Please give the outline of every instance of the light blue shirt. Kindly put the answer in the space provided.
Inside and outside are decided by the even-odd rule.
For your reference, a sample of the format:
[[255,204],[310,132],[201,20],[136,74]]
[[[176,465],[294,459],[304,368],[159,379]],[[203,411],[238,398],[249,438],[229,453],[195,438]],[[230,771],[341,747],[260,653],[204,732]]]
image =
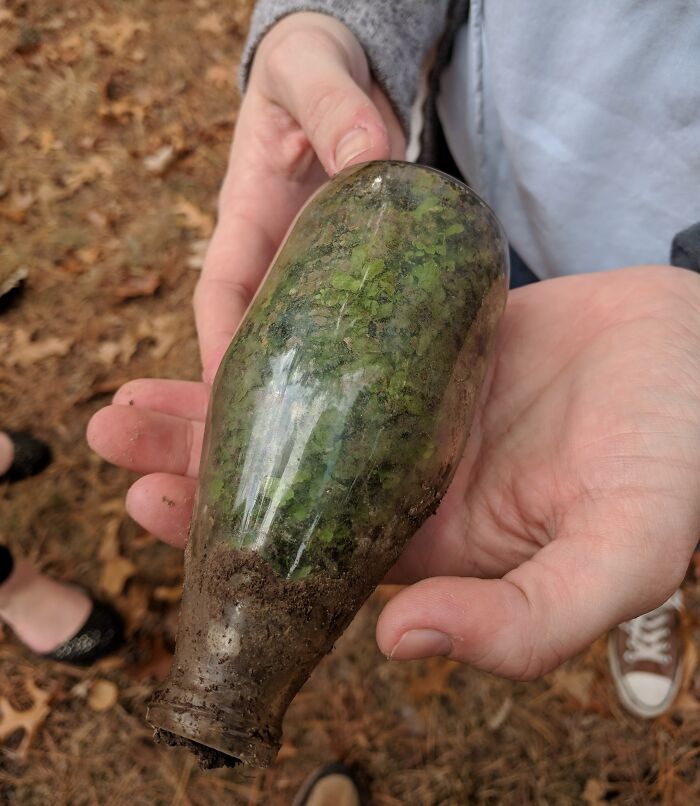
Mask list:
[[668,263],[671,240],[678,231],[700,220],[700,0],[591,0],[587,2],[559,0],[472,0],[469,22],[457,34],[452,61],[443,77],[437,106],[450,149],[463,174],[496,211],[516,251],[540,278],[600,270],[642,263]]

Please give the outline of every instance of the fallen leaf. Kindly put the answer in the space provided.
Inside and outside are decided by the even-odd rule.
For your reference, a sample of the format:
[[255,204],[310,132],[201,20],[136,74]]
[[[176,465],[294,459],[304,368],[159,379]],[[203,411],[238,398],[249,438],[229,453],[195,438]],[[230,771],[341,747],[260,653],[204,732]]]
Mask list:
[[32,135],[34,130],[21,119],[16,122],[16,138],[18,144],[22,144],[26,142]]
[[191,242],[189,245],[189,254],[186,260],[186,264],[189,269],[196,270],[201,270],[204,263],[209,243],[209,239],[201,239]]
[[217,35],[224,33],[224,27],[220,15],[216,12],[210,12],[201,18],[195,27],[196,30]]
[[41,152],[45,155],[51,151],[56,140],[54,132],[49,129],[42,129],[39,136],[39,143]]
[[28,679],[25,683],[25,688],[33,702],[29,709],[15,710],[6,698],[0,696],[0,741],[4,741],[21,728],[24,734],[17,750],[17,754],[21,759],[25,758],[32,742],[38,730],[50,712],[49,702],[51,694],[37,687],[33,681]]
[[417,672],[422,666],[423,674],[417,673],[407,687],[414,700],[421,700],[434,695],[444,694],[450,690],[449,681],[451,675],[458,665],[454,662],[440,657],[426,659],[420,666],[415,666]]
[[72,65],[78,61],[83,57],[84,47],[84,43],[80,33],[76,33],[65,36],[58,44],[57,52],[59,60],[65,64]]
[[147,171],[153,175],[158,176],[163,176],[176,160],[177,154],[173,145],[168,143],[162,146],[155,152],[149,155],[143,159],[143,163]]
[[132,676],[139,680],[151,679],[160,682],[166,678],[171,668],[173,655],[165,646],[163,639],[161,635],[157,635],[150,648],[148,660],[133,667],[131,671]]
[[51,357],[67,355],[72,346],[72,341],[68,338],[63,339],[56,337],[51,337],[38,341],[32,341],[30,333],[18,327],[14,332],[14,344],[4,359],[10,366],[27,367]]
[[70,274],[82,274],[87,268],[72,250],[70,250],[55,262],[56,267]]
[[95,351],[96,358],[107,366],[111,366],[118,361],[121,363],[126,364],[130,361],[137,349],[138,345],[138,341],[129,330],[122,335],[118,341],[100,342]]
[[603,806],[608,802],[604,800],[607,790],[606,784],[597,779],[591,778],[587,780],[582,796],[583,801],[590,806]]
[[183,589],[182,584],[174,586],[157,586],[153,592],[153,599],[157,601],[172,603],[178,602],[181,598]]
[[127,123],[130,119],[134,119],[139,123],[143,123],[146,113],[148,107],[143,104],[128,98],[109,102],[105,102],[101,104],[98,111],[101,117],[121,123]]
[[124,499],[119,496],[107,500],[100,505],[99,510],[100,514],[109,515],[118,515],[123,516],[125,512],[125,506]]
[[89,693],[87,698],[88,704],[93,711],[102,712],[109,710],[114,707],[118,700],[118,688],[115,683],[102,679],[98,679],[93,682],[90,688]]
[[219,89],[224,89],[229,86],[233,86],[233,72],[230,68],[219,65],[213,65],[206,70],[205,79]]
[[688,713],[696,713],[700,711],[700,701],[688,690],[680,692],[673,705],[673,710]]
[[14,223],[21,224],[25,222],[29,211],[36,201],[36,197],[33,193],[17,191],[13,191],[0,206],[0,215]]
[[154,272],[150,272],[139,276],[133,276],[129,277],[121,284],[114,289],[113,294],[120,300],[124,300],[147,296],[152,296],[159,287],[161,283],[161,277]]
[[192,203],[187,200],[183,197],[179,197],[177,202],[174,208],[176,213],[181,219],[181,226],[186,229],[193,230],[199,230],[204,238],[209,238],[213,232],[214,224],[212,216],[205,213]]
[[21,285],[26,279],[28,275],[28,271],[26,267],[20,267],[19,269],[13,270],[6,275],[0,276],[0,298]]
[[136,572],[136,567],[132,561],[122,556],[117,556],[104,561],[102,565],[99,584],[100,588],[104,594],[110,598],[115,598],[120,595],[127,581]]
[[86,246],[88,247],[83,247],[76,250],[76,254],[80,261],[87,266],[91,266],[95,264],[99,258],[101,253],[100,247],[96,246]]
[[135,631],[141,628],[148,612],[150,590],[150,586],[144,582],[136,580],[131,583],[126,595],[121,596],[118,603],[120,612],[125,616],[127,633],[128,635],[132,635]]
[[140,340],[152,339],[154,343],[151,352],[152,357],[158,360],[164,358],[177,341],[182,332],[181,322],[177,314],[160,314],[149,320],[142,320],[139,324],[137,334]]
[[147,32],[150,28],[149,23],[141,20],[134,20],[125,16],[112,23],[95,23],[92,29],[98,44],[108,53],[120,54],[133,37],[140,32]]
[[118,534],[121,523],[121,517],[115,517],[108,521],[104,529],[104,534],[97,555],[102,562],[107,561],[119,556],[119,551]]
[[554,689],[559,692],[567,694],[571,696],[584,706],[590,704],[591,698],[591,689],[595,676],[593,671],[588,669],[569,669],[565,667],[561,667],[552,673],[550,677],[552,681]]

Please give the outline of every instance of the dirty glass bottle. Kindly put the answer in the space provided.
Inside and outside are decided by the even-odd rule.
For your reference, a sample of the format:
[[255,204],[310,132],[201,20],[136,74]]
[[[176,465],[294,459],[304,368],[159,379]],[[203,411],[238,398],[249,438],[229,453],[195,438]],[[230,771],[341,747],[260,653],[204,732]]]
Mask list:
[[464,448],[495,333],[508,291],[507,241],[492,211],[462,183],[430,168],[402,162],[372,162],[346,170],[319,190],[298,215],[222,362],[212,391],[196,504],[185,559],[185,585],[175,658],[170,676],[154,696],[147,716],[164,742],[190,745],[207,765],[219,765],[231,757],[260,767],[271,764],[280,746],[282,717],[291,699],[389,569],[417,528],[435,511],[452,478]]

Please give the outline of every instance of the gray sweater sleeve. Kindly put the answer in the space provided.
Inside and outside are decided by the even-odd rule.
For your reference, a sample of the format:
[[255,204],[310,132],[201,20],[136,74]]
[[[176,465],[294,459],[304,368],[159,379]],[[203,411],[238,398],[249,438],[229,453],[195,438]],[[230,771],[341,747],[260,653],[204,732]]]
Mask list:
[[445,26],[449,0],[364,0],[353,2],[349,0],[259,0],[256,6],[241,61],[241,86],[245,88],[255,50],[264,34],[283,17],[295,12],[306,11],[325,13],[344,23],[355,35],[364,48],[373,75],[394,105],[404,128],[408,133],[410,113],[418,88],[420,71],[427,53],[439,38]]

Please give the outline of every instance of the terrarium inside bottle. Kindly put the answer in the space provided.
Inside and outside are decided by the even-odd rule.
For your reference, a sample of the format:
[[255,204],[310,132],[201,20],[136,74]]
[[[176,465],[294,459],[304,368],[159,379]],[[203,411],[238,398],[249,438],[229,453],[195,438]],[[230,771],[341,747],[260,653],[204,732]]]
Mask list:
[[462,455],[507,291],[508,264],[506,239],[492,211],[467,186],[435,170],[403,162],[373,162],[348,169],[323,186],[307,203],[292,226],[222,362],[212,390],[196,504],[185,559],[185,585],[176,652],[170,677],[153,697],[148,718],[166,742],[189,744],[211,766],[233,759],[264,767],[273,761],[280,744],[282,718],[292,698],[396,560],[414,531],[437,509]]

